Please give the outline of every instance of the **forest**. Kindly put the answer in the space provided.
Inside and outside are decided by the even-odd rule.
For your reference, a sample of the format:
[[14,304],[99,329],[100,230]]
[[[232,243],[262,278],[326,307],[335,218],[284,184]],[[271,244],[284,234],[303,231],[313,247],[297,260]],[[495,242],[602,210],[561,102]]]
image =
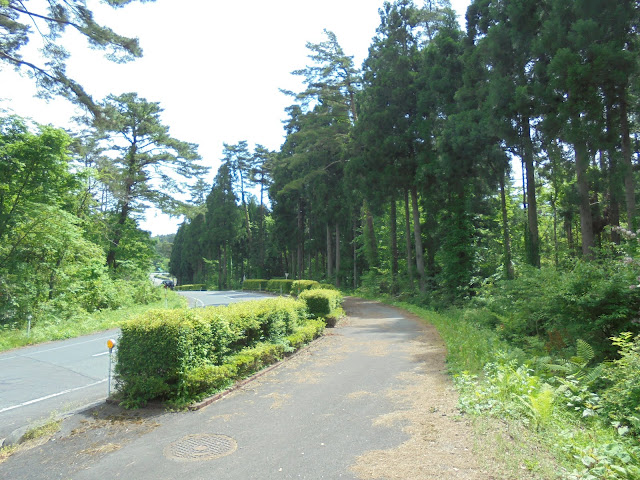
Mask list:
[[631,288],[638,283],[636,188],[638,143],[637,6],[635,2],[559,1],[537,2],[477,0],[468,7],[464,32],[447,2],[427,2],[422,7],[409,0],[386,3],[380,11],[380,23],[362,68],[355,66],[332,31],[324,31],[324,42],[307,44],[309,64],[291,73],[303,79],[305,90],[287,93],[294,102],[287,108],[286,139],[278,152],[244,141],[223,146],[222,162],[200,211],[177,230],[169,268],[182,284],[206,284],[219,289],[240,288],[243,278],[288,278],[321,280],[341,288],[390,295],[435,308],[472,302],[491,305],[496,315],[505,315],[516,299],[538,312],[505,327],[513,337],[553,336],[553,345],[572,344],[583,334],[605,351],[610,337],[622,331],[638,331],[639,296]]
[[[34,123],[0,112],[0,325],[4,330],[24,328],[27,319],[46,324],[76,319],[87,313],[157,300],[160,294],[148,281],[152,265],[164,262],[180,284],[203,284],[212,289],[240,289],[245,279],[304,279],[333,284],[345,293],[394,302],[425,317],[443,332],[465,411],[520,419],[533,431],[555,432],[547,442],[579,465],[567,478],[636,478],[640,473],[640,247],[636,199],[640,145],[638,42],[640,6],[631,0],[472,0],[466,14],[466,30],[462,29],[448,0],[386,2],[380,10],[380,22],[363,65],[357,67],[334,33],[326,29],[321,43],[307,43],[309,63],[292,72],[305,85],[302,91],[281,91],[290,98],[281,149],[273,151],[248,139],[225,144],[212,183],[195,145],[173,138],[161,120],[161,106],[132,92],[95,101],[64,72],[65,53],[52,48],[46,68],[30,64],[15,52],[29,40],[19,15],[21,2],[0,0],[0,62],[31,68],[45,93],[65,96],[87,109],[75,133]],[[92,21],[86,13],[75,19],[92,42],[130,59],[140,56],[137,44]],[[155,240],[138,226],[140,215],[151,206],[185,218],[174,237]],[[59,30],[71,13],[61,6],[52,22]],[[190,193],[191,201],[177,201],[177,192]],[[567,422],[577,429],[567,434]]]

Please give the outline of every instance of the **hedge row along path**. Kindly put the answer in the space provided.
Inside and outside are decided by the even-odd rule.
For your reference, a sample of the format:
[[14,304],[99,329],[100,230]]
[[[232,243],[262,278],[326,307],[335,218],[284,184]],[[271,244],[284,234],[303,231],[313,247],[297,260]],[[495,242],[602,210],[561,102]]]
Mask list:
[[23,479],[41,479],[45,470],[48,478],[71,478],[81,480],[109,477],[141,480],[218,478],[244,480],[251,479],[475,479],[504,478],[495,465],[488,465],[474,450],[474,436],[467,420],[456,411],[456,395],[445,372],[444,347],[435,329],[398,310],[372,302],[349,298],[344,305],[349,316],[323,337],[286,362],[209,406],[193,412],[168,413],[158,409],[125,412],[114,406],[103,405],[66,420],[61,431],[47,442],[18,452],[0,464],[0,478]]

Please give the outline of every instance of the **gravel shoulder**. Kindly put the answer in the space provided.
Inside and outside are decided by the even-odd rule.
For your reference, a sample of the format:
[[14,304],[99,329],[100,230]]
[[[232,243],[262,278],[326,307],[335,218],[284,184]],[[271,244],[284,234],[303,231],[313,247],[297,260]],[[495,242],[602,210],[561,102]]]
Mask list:
[[471,424],[456,408],[457,397],[445,369],[445,346],[434,328],[405,312],[371,301],[348,298],[343,306],[348,315],[336,328],[326,330],[325,336],[275,368],[197,412],[170,412],[152,408],[139,411],[123,411],[117,406],[102,404],[65,420],[60,431],[48,439],[23,447],[0,464],[0,477],[25,480],[59,478],[80,480],[104,477],[146,479],[301,479],[479,479],[508,478],[476,435]]

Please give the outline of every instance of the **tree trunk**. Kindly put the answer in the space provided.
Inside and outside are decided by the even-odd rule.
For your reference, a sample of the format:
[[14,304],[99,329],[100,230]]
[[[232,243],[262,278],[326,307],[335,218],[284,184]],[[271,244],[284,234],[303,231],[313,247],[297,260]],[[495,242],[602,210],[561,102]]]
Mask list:
[[409,192],[406,188],[404,192],[405,198],[404,206],[405,212],[405,240],[406,248],[407,270],[408,277],[413,290],[414,275],[413,277],[413,259],[412,255],[411,234],[411,224],[409,202]]
[[128,217],[128,213],[130,209],[129,203],[125,203],[122,207],[119,216],[113,235],[113,238],[111,242],[106,261],[109,267],[115,270],[117,266],[116,259],[116,251],[122,238],[125,223]]
[[370,258],[368,260],[370,264],[369,267],[373,268],[378,266],[378,262],[377,243],[375,236],[373,217],[370,211],[366,202],[365,201],[363,206],[366,219],[366,233],[369,252]]
[[336,223],[335,237],[336,243],[335,255],[336,261],[335,270],[336,276],[335,283],[336,287],[340,288],[340,269],[341,265],[340,244],[340,231],[338,223]]
[[635,183],[633,169],[631,150],[630,130],[629,125],[628,116],[627,95],[625,90],[621,96],[620,101],[620,120],[622,152],[624,167],[624,175],[625,195],[627,211],[627,216],[628,228],[635,232],[637,227],[636,214]]
[[398,261],[397,232],[397,207],[395,198],[392,198],[390,212],[390,233],[391,255],[391,264],[392,286],[392,293],[397,293]]
[[298,220],[297,225],[298,229],[297,256],[297,266],[296,279],[302,279],[304,266],[304,212],[301,198],[299,199],[298,208]]
[[528,227],[527,234],[528,240],[527,259],[528,263],[536,267],[540,268],[540,253],[536,194],[534,160],[534,152],[530,129],[530,121],[528,116],[522,116],[523,153],[526,176],[527,190],[527,199]]
[[581,228],[582,244],[582,253],[585,258],[593,258],[594,235],[593,230],[593,220],[591,211],[588,180],[586,174],[589,162],[586,146],[582,143],[578,142],[574,145],[575,153],[575,158],[576,178],[579,195],[580,224]]
[[218,289],[220,290],[224,290],[224,283],[223,268],[225,268],[225,263],[223,262],[222,249],[219,245],[218,248]]
[[333,276],[333,262],[332,243],[331,230],[328,222],[326,225],[326,244],[327,252],[326,256],[327,262],[326,261],[327,269],[327,281],[330,282]]
[[426,293],[425,273],[421,233],[420,218],[417,195],[417,189],[414,185],[411,189],[411,196],[413,212],[414,234],[415,247],[416,261],[416,265],[419,281],[420,290],[422,293]]
[[353,225],[353,286],[354,290],[357,289],[358,282],[357,267],[357,244],[356,240],[357,234],[357,222],[356,220],[357,216],[354,216]]
[[505,176],[506,172],[504,169],[500,175],[500,186],[501,204],[503,227],[504,261],[504,268],[506,273],[507,279],[512,279],[515,277],[512,260],[510,237],[506,199],[505,184]]

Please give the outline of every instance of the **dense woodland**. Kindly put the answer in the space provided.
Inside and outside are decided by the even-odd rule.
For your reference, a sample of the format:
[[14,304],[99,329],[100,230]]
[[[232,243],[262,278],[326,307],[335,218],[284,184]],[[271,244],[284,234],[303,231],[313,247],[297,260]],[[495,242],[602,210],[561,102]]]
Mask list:
[[[439,307],[469,300],[512,303],[517,288],[524,305],[551,289],[576,298],[556,307],[563,313],[541,314],[517,328],[517,335],[553,334],[574,339],[586,327],[576,315],[583,316],[591,341],[603,342],[622,329],[637,330],[638,296],[628,288],[637,283],[635,259],[637,226],[636,189],[638,149],[638,5],[630,1],[473,1],[466,12],[467,30],[463,32],[447,2],[416,2],[405,0],[385,4],[380,11],[380,24],[361,69],[354,65],[332,32],[326,30],[324,42],[309,45],[309,64],[292,73],[302,79],[306,88],[300,92],[284,92],[293,98],[285,123],[286,139],[279,151],[272,152],[246,141],[224,146],[223,159],[201,213],[182,224],[174,242],[170,267],[181,283],[206,283],[222,289],[238,287],[243,278],[309,278],[332,282],[343,288],[362,288],[416,299],[424,304]],[[587,297],[600,288],[602,305],[588,307]],[[585,314],[574,304],[584,301]],[[597,282],[615,282],[606,287]]]

